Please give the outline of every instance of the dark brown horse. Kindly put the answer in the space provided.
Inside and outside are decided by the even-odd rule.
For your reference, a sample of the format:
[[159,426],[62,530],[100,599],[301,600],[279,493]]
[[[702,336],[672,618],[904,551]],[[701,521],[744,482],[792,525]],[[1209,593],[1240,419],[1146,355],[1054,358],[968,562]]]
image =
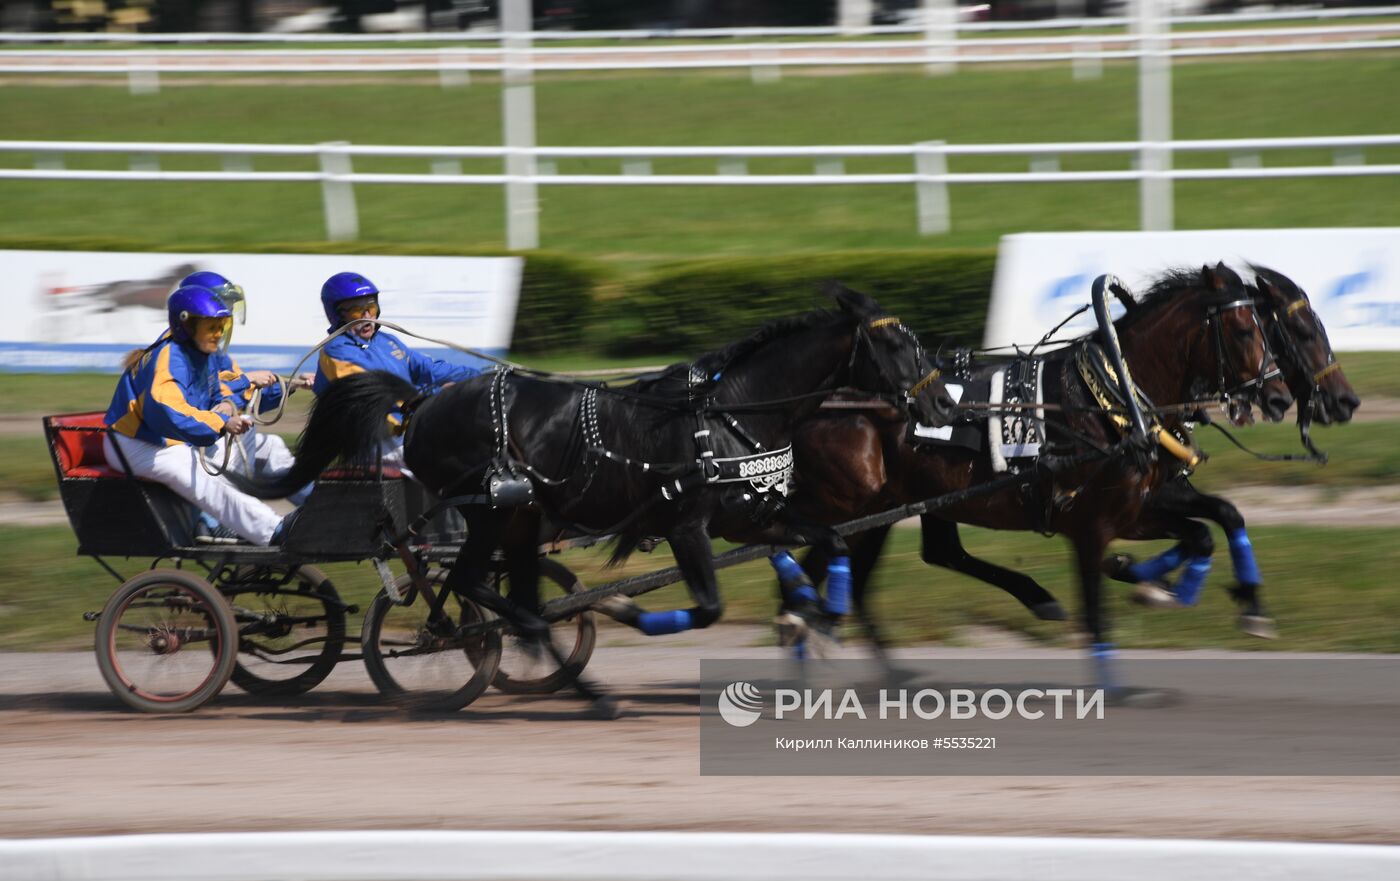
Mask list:
[[[1120,581],[1138,584],[1138,600],[1152,606],[1168,608],[1193,604],[1211,564],[1214,545],[1210,531],[1199,519],[1214,521],[1225,531],[1236,582],[1229,591],[1241,608],[1240,625],[1245,632],[1262,637],[1275,636],[1273,624],[1263,609],[1259,595],[1262,579],[1240,511],[1225,498],[1202,493],[1183,477],[1153,493],[1150,509],[1129,538],[1177,538],[1179,544],[1150,559],[1139,562],[1125,554],[1114,555],[1105,564],[1105,573]],[[1251,267],[1255,273],[1254,295],[1256,307],[1279,366],[1298,407],[1297,420],[1303,442],[1315,457],[1320,457],[1310,441],[1309,426],[1315,420],[1323,424],[1347,422],[1361,402],[1338,364],[1323,326],[1304,291],[1288,277],[1266,267]],[[1168,575],[1179,568],[1183,571],[1175,585],[1167,583]]]
[[[1150,494],[1180,474],[1180,463],[1164,451],[1154,457],[1116,453],[1063,470],[1038,470],[1023,483],[924,516],[924,560],[1000,584],[1044,619],[1065,617],[1053,597],[1031,579],[968,556],[957,540],[956,523],[1066,535],[1074,547],[1079,570],[1084,623],[1099,659],[1111,656],[1101,599],[1101,562],[1108,542],[1133,530],[1147,508]],[[1117,327],[1127,364],[1139,388],[1152,401],[1164,405],[1210,399],[1257,382],[1273,367],[1251,296],[1240,277],[1223,265],[1194,272],[1176,271],[1164,275]],[[839,521],[905,503],[963,490],[1001,478],[986,452],[945,448],[931,450],[909,443],[900,414],[836,412],[808,420],[795,435],[801,503],[809,514]],[[1109,452],[1123,437],[1075,366],[1088,339],[1046,355],[1043,366],[1048,442],[1062,454],[1083,452],[1089,444]],[[889,529],[872,530],[851,540],[854,608],[868,627],[872,624],[864,589]],[[1290,401],[1286,387],[1276,379],[1258,393],[1280,416]],[[816,552],[805,561],[810,572],[822,561]]]

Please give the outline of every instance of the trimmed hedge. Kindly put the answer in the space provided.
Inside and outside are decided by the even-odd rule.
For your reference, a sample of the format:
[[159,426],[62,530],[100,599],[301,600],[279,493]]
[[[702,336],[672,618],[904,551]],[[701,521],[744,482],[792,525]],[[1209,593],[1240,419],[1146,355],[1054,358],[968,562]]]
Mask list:
[[[592,320],[595,289],[611,277],[607,269],[594,262],[547,251],[518,252],[525,260],[512,347],[514,353],[541,353],[577,348],[583,343],[588,323]],[[0,249],[163,252],[264,253],[292,253],[405,256],[501,256],[497,253],[445,247],[357,242],[323,242],[256,244],[157,244],[116,237],[75,237],[71,238],[0,238]]]
[[995,264],[995,249],[920,251],[869,251],[771,258],[719,259],[673,264],[627,286],[629,296],[609,322],[606,345],[613,354],[699,352],[743,336],[765,320],[829,305],[818,289],[823,281],[834,280],[874,297],[890,312],[897,315],[931,347],[948,338],[964,343],[978,343],[984,323]]
[[[858,251],[766,258],[722,258],[671,263],[638,278],[618,278],[610,268],[596,262],[548,251],[521,252],[525,262],[512,348],[514,355],[600,348],[612,355],[699,353],[744,336],[768,319],[830,305],[819,291],[822,282],[833,279],[876,298],[888,311],[901,317],[931,348],[950,338],[961,343],[978,343],[983,327],[995,264],[995,249],[925,251]],[[153,244],[132,239],[87,237],[83,238],[0,238],[0,249],[184,252],[353,254],[420,256],[499,256],[496,252],[445,247],[371,243]]]

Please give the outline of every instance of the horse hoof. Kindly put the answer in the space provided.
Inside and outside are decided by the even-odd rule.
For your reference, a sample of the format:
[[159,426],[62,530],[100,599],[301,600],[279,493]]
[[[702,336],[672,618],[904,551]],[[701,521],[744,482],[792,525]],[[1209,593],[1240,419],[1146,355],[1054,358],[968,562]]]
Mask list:
[[1079,627],[1072,627],[1066,634],[1063,641],[1066,647],[1076,649],[1087,649],[1094,641],[1093,637],[1085,630]]
[[1039,620],[1058,621],[1067,620],[1068,616],[1062,605],[1056,601],[1050,601],[1037,604],[1031,607],[1031,611]]
[[1181,694],[1169,689],[1121,686],[1106,689],[1106,703],[1111,706],[1141,709],[1158,709],[1178,705],[1181,701]]
[[609,721],[619,719],[622,714],[622,707],[616,700],[609,696],[600,696],[593,700],[590,709],[591,715],[596,718]]
[[640,613],[640,607],[629,597],[618,595],[612,595],[602,599],[592,605],[593,610],[620,622],[630,624],[636,620]]
[[1110,579],[1132,583],[1133,579],[1126,574],[1127,570],[1137,562],[1132,555],[1119,553],[1108,556],[1101,563],[1101,573]]
[[1242,614],[1238,619],[1237,623],[1240,630],[1249,635],[1263,639],[1278,639],[1279,635],[1274,620],[1266,616]]
[[1182,608],[1182,605],[1175,595],[1161,584],[1153,582],[1140,582],[1136,586],[1132,596],[1132,602],[1149,608],[1162,609],[1175,609]]
[[791,647],[805,640],[809,629],[807,622],[800,616],[792,612],[785,612],[775,617],[774,622],[777,632],[779,647]]
[[823,660],[835,657],[840,643],[834,632],[826,632],[818,628],[809,628],[806,638],[806,653],[809,658]]

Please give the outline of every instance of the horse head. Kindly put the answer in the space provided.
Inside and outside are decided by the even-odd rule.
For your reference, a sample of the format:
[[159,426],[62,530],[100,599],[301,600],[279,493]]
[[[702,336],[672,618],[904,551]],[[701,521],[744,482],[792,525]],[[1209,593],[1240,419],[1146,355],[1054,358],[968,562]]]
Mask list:
[[835,282],[829,282],[824,290],[834,299],[842,313],[852,319],[854,327],[848,371],[850,385],[869,392],[891,395],[909,417],[923,424],[937,426],[947,424],[957,408],[939,377],[939,371],[927,362],[924,350],[916,335],[896,317],[890,315],[872,298]]
[[1232,421],[1238,426],[1253,421],[1250,404],[1257,401],[1266,419],[1279,422],[1294,398],[1278,367],[1256,309],[1252,291],[1239,275],[1220,261],[1214,268],[1202,265],[1200,277],[1205,296],[1207,323],[1211,328],[1217,365],[1218,391]]
[[1293,399],[1275,364],[1256,312],[1252,293],[1237,273],[1220,263],[1195,270],[1172,270],[1157,279],[1138,306],[1117,322],[1136,379],[1155,401],[1187,403],[1206,397],[1219,397],[1236,425],[1251,420],[1250,404],[1257,399],[1264,410],[1280,416]]
[[1323,424],[1348,422],[1361,402],[1337,361],[1321,319],[1313,309],[1306,293],[1291,278],[1265,267],[1251,266],[1256,274],[1255,301],[1280,368],[1293,396],[1299,403],[1299,418],[1313,418]]

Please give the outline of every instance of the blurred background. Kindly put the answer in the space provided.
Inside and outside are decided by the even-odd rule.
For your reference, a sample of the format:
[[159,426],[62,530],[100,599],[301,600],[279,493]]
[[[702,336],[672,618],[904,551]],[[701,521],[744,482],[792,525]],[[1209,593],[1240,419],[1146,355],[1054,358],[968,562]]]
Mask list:
[[[551,370],[636,366],[680,360],[739,336],[763,319],[818,306],[817,281],[836,276],[898,311],[931,346],[981,341],[1002,236],[1034,231],[1400,227],[1400,161],[1400,16],[1392,6],[1191,2],[1154,3],[1149,21],[1137,6],[1108,2],[833,2],[696,0],[536,2],[505,41],[498,4],[479,0],[300,2],[289,0],[21,0],[0,6],[0,250],[228,252],[363,254],[524,255],[525,265],[511,357]],[[1317,432],[1331,465],[1260,463],[1206,436],[1212,458],[1198,480],[1244,507],[1285,639],[1266,644],[1233,631],[1223,557],[1200,609],[1154,614],[1114,599],[1123,645],[1400,651],[1400,594],[1391,587],[1400,523],[1400,355],[1344,351],[1340,360],[1364,401],[1355,423]],[[38,422],[42,413],[105,409],[113,374],[10,372],[0,387],[0,649],[83,645],[91,634],[78,612],[99,606],[113,584],[89,561],[75,558]],[[899,640],[1067,645],[1064,628],[1029,620],[1012,601],[976,583],[922,566],[912,531],[898,538],[880,570],[885,615]],[[1132,178],[1046,180],[1057,173],[1121,173],[1158,160],[1137,143],[1150,138],[1232,142],[1172,154],[1173,169],[1322,168],[1315,175],[1179,179],[1154,195]],[[1060,542],[969,530],[969,549],[1034,574],[1059,594],[1075,595]],[[764,623],[771,612],[767,569],[746,566],[724,573],[734,622]],[[941,154],[946,173],[983,176],[937,189],[913,178],[927,145],[1001,145],[1002,151]],[[502,146],[547,148],[524,171],[578,180],[514,192],[498,176],[511,169]],[[1245,441],[1269,453],[1294,449],[1297,433],[1289,423],[1248,429]],[[737,183],[616,185],[603,177],[717,176]],[[359,602],[376,588],[373,573],[344,566],[342,592]],[[315,290],[250,290],[250,306],[315,300]],[[762,175],[845,178],[808,185],[743,186]],[[341,167],[318,144],[404,148],[349,156]],[[328,170],[382,178],[339,188],[322,177]],[[1167,88],[1136,51],[1148,39]],[[1069,144],[1062,152],[1016,153],[1026,144]],[[529,52],[525,71],[507,69],[509,52]],[[1072,144],[1120,144],[1116,152],[1075,151]],[[569,563],[598,581],[593,558]],[[7,287],[6,303],[33,292]]]

